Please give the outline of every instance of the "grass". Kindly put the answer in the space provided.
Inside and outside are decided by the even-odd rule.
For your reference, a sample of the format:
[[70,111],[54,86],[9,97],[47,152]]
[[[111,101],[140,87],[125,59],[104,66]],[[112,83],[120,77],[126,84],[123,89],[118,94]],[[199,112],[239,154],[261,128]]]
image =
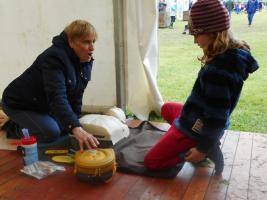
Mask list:
[[[259,63],[260,68],[246,80],[239,103],[238,104],[231,117],[231,130],[267,133],[267,60],[267,28],[266,24],[267,18],[267,9],[254,16],[253,26],[248,27],[247,22],[247,15],[243,13],[239,15],[232,13],[231,24],[234,35],[239,39],[244,40],[250,45],[253,55]],[[160,64],[158,82],[161,93],[165,102],[169,101],[184,102],[190,93],[198,71],[200,68],[200,62],[196,59],[202,55],[202,51],[198,46],[193,43],[193,37],[188,35],[181,34],[186,23],[178,20],[175,24],[173,29],[159,29],[160,47]]]

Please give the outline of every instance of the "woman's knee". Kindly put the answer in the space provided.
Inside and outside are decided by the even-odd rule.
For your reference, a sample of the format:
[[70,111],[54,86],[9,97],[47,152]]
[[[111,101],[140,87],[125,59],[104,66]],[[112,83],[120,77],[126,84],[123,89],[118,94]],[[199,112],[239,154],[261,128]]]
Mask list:
[[45,130],[44,130],[37,135],[36,134],[38,141],[38,142],[43,143],[48,143],[56,141],[60,136],[61,135],[61,131],[59,127],[57,126],[48,126],[50,127],[46,127]]

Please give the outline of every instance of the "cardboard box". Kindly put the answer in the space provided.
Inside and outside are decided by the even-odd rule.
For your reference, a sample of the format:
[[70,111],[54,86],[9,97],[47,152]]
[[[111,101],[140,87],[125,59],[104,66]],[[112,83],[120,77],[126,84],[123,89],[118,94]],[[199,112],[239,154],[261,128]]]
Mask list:
[[189,19],[189,11],[183,11],[183,21],[188,21]]
[[166,19],[165,18],[165,13],[159,13],[159,26],[160,28],[164,28],[167,27]]

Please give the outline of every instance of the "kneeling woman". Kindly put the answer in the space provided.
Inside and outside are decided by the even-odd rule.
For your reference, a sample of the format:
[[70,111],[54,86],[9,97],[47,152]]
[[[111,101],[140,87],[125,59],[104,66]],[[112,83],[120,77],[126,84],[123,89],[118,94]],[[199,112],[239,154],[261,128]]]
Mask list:
[[22,74],[8,85],[3,94],[2,101],[2,105],[3,109],[10,119],[22,128],[28,128],[30,133],[37,136],[37,142],[44,143],[51,142],[57,140],[62,135],[70,133],[78,140],[81,150],[85,147],[91,148],[98,145],[97,139],[91,134],[86,132],[81,126],[79,122],[79,117],[81,113],[82,100],[83,94],[88,82],[91,78],[91,71],[93,63],[92,55],[94,50],[94,45],[97,35],[95,28],[89,22],[82,20],[76,20],[66,27],[61,34],[53,38],[52,42],[52,46],[39,55],[32,65]]

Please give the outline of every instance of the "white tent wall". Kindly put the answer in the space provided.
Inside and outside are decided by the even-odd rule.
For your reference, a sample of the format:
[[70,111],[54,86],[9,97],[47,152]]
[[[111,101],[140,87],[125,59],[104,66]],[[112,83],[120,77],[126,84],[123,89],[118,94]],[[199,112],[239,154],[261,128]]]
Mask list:
[[189,4],[190,0],[177,0],[177,18],[181,20],[183,19],[183,12],[188,10],[189,8]]
[[0,52],[0,72],[1,76],[0,93],[2,93],[4,89],[12,80],[23,72],[26,68],[30,66],[37,56],[44,50],[51,45],[52,36],[53,37],[61,32],[67,24],[76,19],[84,19],[90,21],[96,27],[98,34],[98,39],[96,43],[94,56],[95,60],[92,73],[92,79],[85,92],[84,98],[83,102],[86,110],[98,110],[104,107],[116,106],[115,60],[114,51],[114,34],[113,11],[113,4],[111,0],[99,0],[95,1],[89,0],[36,0],[0,0],[0,22],[1,26],[0,35],[0,41],[1,45]]
[[[117,105],[115,49],[119,47],[114,44],[115,35],[114,30],[113,2],[118,0],[99,0],[95,1],[91,0],[27,0],[23,1],[19,0],[0,0],[0,24],[1,22],[0,39],[1,44],[0,53],[0,72],[1,76],[0,89],[0,95],[9,83],[31,65],[35,58],[44,50],[51,45],[52,36],[53,37],[61,32],[67,24],[76,19],[84,19],[90,21],[96,28],[99,36],[96,44],[94,56],[95,59],[92,74],[92,79],[85,92],[83,102],[85,111],[94,112],[103,111],[105,108]],[[120,94],[125,96],[128,109],[138,116],[141,119],[147,119],[149,113],[153,110],[159,112],[162,103],[162,99],[158,89],[156,81],[158,66],[157,7],[156,0],[123,0],[126,15],[125,19],[126,29],[125,50],[124,55],[126,62],[124,66],[126,74],[125,88],[126,92]]]
[[[189,9],[189,4],[190,0],[166,0],[164,1],[167,5],[166,11],[168,16],[170,15],[171,10],[171,6],[172,2],[176,2],[177,10],[177,19],[182,20],[183,18],[183,12]],[[168,25],[170,23],[169,21]]]
[[152,110],[158,113],[160,112],[160,108],[163,102],[161,95],[157,86],[158,62],[158,12],[157,13],[158,6],[156,0],[136,0],[134,1],[127,1],[127,40],[128,62],[127,74],[128,88],[127,95],[128,108],[140,119],[147,119],[149,114]]

